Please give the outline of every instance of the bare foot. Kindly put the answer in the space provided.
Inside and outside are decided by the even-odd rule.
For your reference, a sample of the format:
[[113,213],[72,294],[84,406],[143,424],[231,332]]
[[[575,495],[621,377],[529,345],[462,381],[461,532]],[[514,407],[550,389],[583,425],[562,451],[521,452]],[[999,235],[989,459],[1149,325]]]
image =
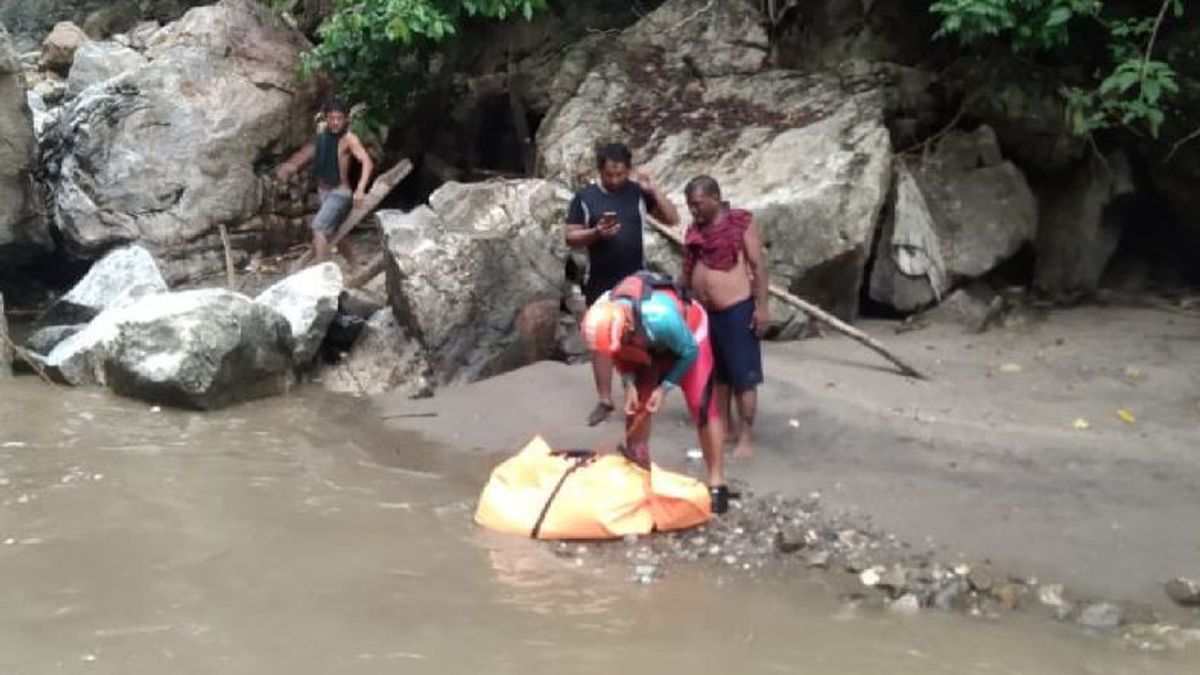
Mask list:
[[743,432],[739,434],[736,448],[732,454],[732,458],[736,460],[743,460],[752,456],[752,441],[750,433],[744,428]]

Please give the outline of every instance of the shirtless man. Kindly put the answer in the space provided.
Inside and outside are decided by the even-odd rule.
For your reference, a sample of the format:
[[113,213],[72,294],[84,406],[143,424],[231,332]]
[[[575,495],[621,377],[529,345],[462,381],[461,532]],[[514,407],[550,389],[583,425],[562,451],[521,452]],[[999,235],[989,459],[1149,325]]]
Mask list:
[[[336,96],[328,101],[323,110],[325,117],[324,128],[319,131],[314,139],[300,149],[278,167],[275,172],[278,179],[286,183],[300,170],[312,161],[317,183],[320,207],[312,222],[314,258],[317,263],[328,258],[330,241],[353,206],[357,206],[362,203],[373,172],[373,163],[357,135],[348,130],[348,109],[344,101]],[[351,193],[349,179],[350,157],[358,160],[362,169],[357,188]],[[354,255],[348,238],[343,238],[337,247],[349,263],[354,265]]]
[[752,450],[752,433],[757,407],[757,386],[763,382],[763,374],[760,341],[770,324],[768,301],[768,274],[765,266],[761,239],[750,212],[732,208],[722,200],[719,185],[712,177],[701,175],[691,180],[685,188],[685,196],[693,221],[686,234],[682,282],[708,311],[710,332],[716,368],[716,391],[718,410],[728,411],[731,395],[735,397],[740,420],[734,458],[746,458]]

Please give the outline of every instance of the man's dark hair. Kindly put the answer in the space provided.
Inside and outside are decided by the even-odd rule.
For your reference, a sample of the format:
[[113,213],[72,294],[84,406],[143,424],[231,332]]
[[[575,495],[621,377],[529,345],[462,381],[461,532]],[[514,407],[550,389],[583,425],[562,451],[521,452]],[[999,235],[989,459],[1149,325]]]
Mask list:
[[697,193],[704,194],[719,199],[721,198],[721,193],[719,185],[715,179],[708,175],[698,175],[689,181],[685,188],[685,196],[690,197]]
[[614,162],[623,164],[627,167],[632,166],[632,154],[629,148],[623,143],[612,142],[601,145],[597,148],[596,157],[596,161],[598,169],[603,169],[607,162]]
[[345,114],[349,114],[349,107],[346,102],[345,99],[340,96],[334,95],[327,99],[323,107],[323,113],[328,114],[338,112]]

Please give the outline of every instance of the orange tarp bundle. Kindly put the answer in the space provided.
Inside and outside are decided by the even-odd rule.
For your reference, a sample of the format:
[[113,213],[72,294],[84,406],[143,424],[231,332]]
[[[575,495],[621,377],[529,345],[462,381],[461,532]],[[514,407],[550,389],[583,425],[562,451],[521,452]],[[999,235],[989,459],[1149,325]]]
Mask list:
[[539,435],[516,455],[497,466],[482,493],[475,517],[477,523],[494,530],[542,539],[612,539],[628,535],[690,528],[707,522],[711,516],[707,487],[697,480],[653,466],[649,472],[619,455],[604,455],[581,458],[555,453]]

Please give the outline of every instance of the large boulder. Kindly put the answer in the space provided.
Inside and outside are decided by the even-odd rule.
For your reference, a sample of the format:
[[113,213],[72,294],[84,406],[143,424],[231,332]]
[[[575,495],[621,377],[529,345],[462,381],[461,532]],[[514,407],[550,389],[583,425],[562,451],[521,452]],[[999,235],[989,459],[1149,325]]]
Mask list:
[[1101,277],[1119,242],[1120,226],[1107,212],[1107,208],[1115,198],[1135,192],[1128,161],[1122,153],[1114,153],[1102,162],[1094,161],[1085,162],[1065,180],[1048,186],[1043,198],[1041,218],[1036,244],[1035,288],[1053,297],[1065,299],[1092,295],[1099,287]]
[[360,395],[372,395],[399,390],[412,399],[433,394],[432,379],[427,360],[419,343],[410,337],[400,325],[391,309],[385,308],[370,316],[353,348],[338,363],[321,367],[319,378],[324,387],[332,391]]
[[240,294],[218,289],[204,289],[144,296],[130,305],[102,312],[86,328],[58,344],[43,361],[50,375],[72,385],[107,385],[118,394],[174,406],[209,409],[285,391],[292,381],[293,340],[287,320],[275,311]]
[[80,46],[77,51],[67,79],[67,94],[74,97],[88,87],[121,75],[134,72],[146,64],[146,58],[136,51],[113,41],[89,41]]
[[[655,175],[685,215],[682,187],[696,174],[710,174],[720,182],[725,199],[752,211],[764,237],[771,280],[846,318],[856,313],[859,289],[876,226],[892,177],[892,150],[883,119],[882,97],[868,76],[858,80],[761,69],[768,43],[758,12],[748,4],[731,0],[670,0],[612,41],[609,50],[583,79],[573,97],[551,113],[538,131],[539,165],[544,175],[577,187],[594,177],[594,145],[609,139],[625,141],[642,167]],[[659,237],[647,233],[647,256],[650,266],[677,271],[677,253]],[[788,324],[796,318],[792,309],[779,309],[777,318]]]
[[168,287],[152,255],[141,246],[129,246],[115,250],[93,265],[85,276],[64,296],[51,305],[38,321],[39,326],[59,326],[86,323],[105,310],[126,305],[142,296],[166,292]]
[[[69,253],[86,258],[96,257],[115,245],[138,241],[158,256],[168,281],[176,284],[218,272],[225,266],[218,226],[243,224],[261,211],[264,189],[256,174],[266,162],[305,141],[313,133],[311,113],[316,105],[315,91],[296,83],[300,55],[310,46],[304,37],[260,3],[249,0],[223,0],[215,5],[191,10],[182,19],[155,33],[145,51],[146,64],[85,88],[64,106],[57,122],[47,129],[41,145],[54,220]],[[237,258],[259,243],[233,229],[232,244]]]
[[35,143],[31,116],[26,97],[26,88],[21,66],[6,31],[0,26],[0,136],[3,140],[0,144],[0,267],[25,263],[32,257],[53,248],[53,241],[49,233],[31,173],[35,163]]
[[564,291],[566,251],[561,229],[571,194],[565,188],[545,180],[513,180],[471,184],[448,183],[430,195],[430,205],[407,213],[387,211],[378,214],[386,242],[389,299],[401,327],[420,344],[429,357],[438,382],[479,379],[554,356],[559,310]]
[[66,21],[57,23],[43,41],[42,46],[42,63],[46,68],[65,75],[73,63],[77,49],[88,41],[88,37],[84,31],[73,23]]
[[294,361],[300,366],[312,361],[338,309],[339,297],[343,290],[343,276],[337,263],[327,262],[309,268],[288,277],[271,286],[258,296],[254,301],[273,309],[287,319],[295,342]]
[[1037,201],[1020,169],[1002,158],[994,133],[984,125],[971,132],[952,132],[942,139],[932,154],[898,170],[892,202],[885,217],[869,288],[870,298],[908,313],[938,301],[950,288],[966,280],[981,277],[1017,252],[1026,243],[1032,241],[1038,230]]

